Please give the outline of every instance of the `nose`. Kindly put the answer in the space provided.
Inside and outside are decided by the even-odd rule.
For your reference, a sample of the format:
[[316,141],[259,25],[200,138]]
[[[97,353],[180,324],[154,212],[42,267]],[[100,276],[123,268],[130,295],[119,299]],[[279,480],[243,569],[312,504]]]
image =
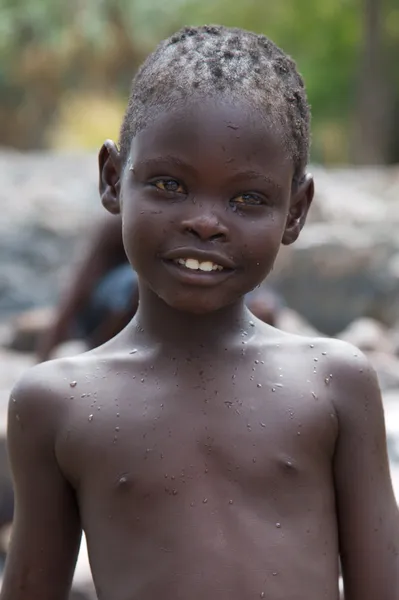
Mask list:
[[183,220],[182,227],[185,232],[194,236],[204,241],[211,241],[216,240],[223,241],[227,239],[228,229],[220,220],[214,212],[209,210],[205,210],[203,206],[198,206],[199,211],[195,214]]

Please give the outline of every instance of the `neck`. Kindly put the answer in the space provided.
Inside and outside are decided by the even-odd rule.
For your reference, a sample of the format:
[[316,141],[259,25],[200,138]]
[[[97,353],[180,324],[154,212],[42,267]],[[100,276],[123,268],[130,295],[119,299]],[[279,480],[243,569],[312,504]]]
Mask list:
[[183,312],[169,306],[153,292],[146,287],[140,285],[140,304],[134,320],[138,340],[147,345],[155,344],[165,346],[172,345],[181,349],[205,348],[225,346],[242,337],[243,331],[250,332],[253,316],[246,307],[243,298],[238,301],[219,310],[204,314],[196,314]]

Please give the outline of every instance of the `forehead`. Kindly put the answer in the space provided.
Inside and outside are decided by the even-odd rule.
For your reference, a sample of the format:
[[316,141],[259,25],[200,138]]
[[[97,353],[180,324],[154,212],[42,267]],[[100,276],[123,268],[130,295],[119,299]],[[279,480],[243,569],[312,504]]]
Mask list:
[[248,102],[236,102],[218,98],[203,100],[197,98],[172,108],[157,109],[147,121],[147,125],[136,134],[132,141],[130,159],[133,165],[138,161],[149,159],[160,159],[172,156],[190,163],[199,171],[212,169],[217,165],[219,169],[236,170],[244,168],[271,176],[281,185],[292,180],[294,168],[284,143],[284,133],[274,121],[271,115],[263,114]]

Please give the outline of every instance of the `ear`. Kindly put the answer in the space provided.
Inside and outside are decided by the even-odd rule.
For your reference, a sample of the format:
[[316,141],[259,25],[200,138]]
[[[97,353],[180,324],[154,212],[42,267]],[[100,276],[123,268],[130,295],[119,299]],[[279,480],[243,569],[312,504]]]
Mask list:
[[120,155],[115,143],[110,140],[106,140],[99,153],[99,188],[101,200],[104,207],[112,214],[120,214],[120,204],[119,197],[120,187],[121,165]]
[[287,218],[285,229],[282,240],[282,245],[289,245],[295,242],[305,224],[307,216],[314,194],[314,183],[313,178],[310,174],[306,174],[302,180],[298,183],[296,185],[292,192],[289,211]]

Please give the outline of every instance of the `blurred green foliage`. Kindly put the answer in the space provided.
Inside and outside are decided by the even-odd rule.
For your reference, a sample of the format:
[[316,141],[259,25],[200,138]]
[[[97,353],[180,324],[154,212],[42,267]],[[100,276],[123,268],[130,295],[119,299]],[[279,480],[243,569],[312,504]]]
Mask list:
[[[395,52],[399,54],[399,5],[393,0],[328,0],[103,0],[69,0],[65,2],[50,0],[0,0],[0,145],[9,145],[24,149],[45,147],[52,138],[47,132],[57,126],[63,112],[62,108],[71,92],[87,97],[88,92],[101,95],[113,102],[126,99],[132,76],[138,65],[157,42],[185,24],[222,23],[226,25],[244,27],[269,36],[295,58],[305,79],[313,113],[313,158],[326,162],[341,162],[349,158],[351,129],[358,111],[359,78],[368,74],[361,73],[361,58],[367,39],[364,15],[371,1],[378,3],[381,15],[382,51],[381,59],[388,84],[390,120],[397,125],[399,120],[399,70],[394,67]],[[388,160],[399,160],[399,148],[395,138],[387,142]]]

